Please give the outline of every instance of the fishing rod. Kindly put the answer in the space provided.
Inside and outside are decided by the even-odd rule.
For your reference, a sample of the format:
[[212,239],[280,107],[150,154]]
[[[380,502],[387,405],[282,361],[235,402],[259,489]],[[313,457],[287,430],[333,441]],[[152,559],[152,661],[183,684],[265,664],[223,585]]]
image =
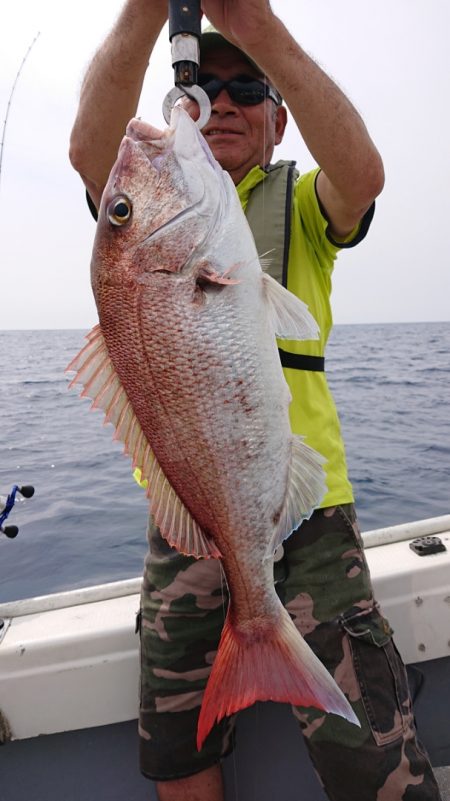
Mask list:
[[8,118],[15,89],[20,75],[26,61],[32,49],[40,34],[40,32],[38,32],[29,46],[23,58],[15,77],[8,100],[7,107],[2,129],[2,140],[0,144],[0,181],[1,183],[2,167],[3,155],[5,138]]
[[211,116],[211,103],[206,93],[198,84],[198,69],[200,61],[201,13],[200,0],[169,0],[169,38],[171,43],[172,63],[174,70],[174,88],[169,91],[163,103],[163,113],[165,121],[169,124],[172,109],[178,99],[187,96],[198,103],[200,114],[196,124],[201,129],[205,126]]
[[[35,490],[33,486],[29,485],[24,485],[20,487],[14,483],[10,493],[6,496],[0,495],[0,533],[11,539],[17,536],[19,529],[16,525],[3,526],[17,501],[21,501],[33,497]],[[21,72],[30,53],[40,34],[39,31],[35,36],[22,59],[14,80],[12,86],[9,96],[4,120],[2,128],[2,138],[0,144],[0,181],[1,183],[3,155],[7,125],[13,97]]]
[[[12,488],[10,493],[6,496],[0,495],[0,532],[9,538],[15,538],[19,532],[19,528],[15,525],[10,525],[4,526],[4,524],[17,501],[21,501],[33,497],[35,490],[33,486],[29,485],[19,486],[15,484]],[[19,493],[23,497],[17,497]]]

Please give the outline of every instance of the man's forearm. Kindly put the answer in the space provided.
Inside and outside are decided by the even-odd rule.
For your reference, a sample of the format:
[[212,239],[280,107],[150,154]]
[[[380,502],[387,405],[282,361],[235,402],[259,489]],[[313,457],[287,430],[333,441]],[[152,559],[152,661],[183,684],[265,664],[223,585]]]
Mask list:
[[352,228],[358,217],[381,190],[383,183],[383,169],[381,159],[358,112],[338,87],[308,55],[297,44],[280,20],[273,18],[268,24],[270,28],[259,40],[246,47],[247,52],[267,73],[281,93],[296,122],[304,141],[315,160],[323,170],[321,187],[324,203],[332,206],[332,212],[338,211],[339,223],[335,226],[338,231]]
[[81,88],[79,108],[71,136],[70,147],[70,158],[73,166],[80,173],[97,207],[116,155],[128,122],[136,113],[143,82],[152,50],[167,17],[167,0],[128,0],[111,32],[97,52],[88,69]]

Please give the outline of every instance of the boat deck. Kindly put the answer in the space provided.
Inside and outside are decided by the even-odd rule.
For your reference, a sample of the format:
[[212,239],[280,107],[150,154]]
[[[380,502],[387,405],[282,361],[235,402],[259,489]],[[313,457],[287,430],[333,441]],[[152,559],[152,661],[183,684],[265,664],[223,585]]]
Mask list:
[[[138,747],[136,721],[10,742],[0,748],[0,801],[62,801],[156,801],[154,785],[140,775],[137,762]],[[268,703],[256,705],[238,716],[236,751],[225,761],[226,801],[301,801],[327,801],[309,762],[299,729],[287,706]],[[409,671],[420,738],[428,750],[441,789],[443,801],[450,801],[450,733],[447,716],[450,705],[450,689],[448,680],[450,661],[449,657],[409,666]]]

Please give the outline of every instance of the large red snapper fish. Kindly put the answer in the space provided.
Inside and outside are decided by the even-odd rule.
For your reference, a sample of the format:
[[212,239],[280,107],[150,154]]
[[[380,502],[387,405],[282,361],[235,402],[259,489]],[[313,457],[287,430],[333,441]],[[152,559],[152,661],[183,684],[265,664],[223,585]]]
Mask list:
[[164,133],[136,119],[130,122],[102,198],[91,266],[92,284],[100,322],[88,336],[88,343],[68,367],[84,386],[82,395],[90,397],[116,428],[115,434],[147,481],[151,515],[169,544],[186,555],[221,559],[231,598],[220,642],[204,696],[198,726],[198,749],[216,721],[262,699],[316,707],[358,722],[346,698],[298,632],[274,590],[272,557],[277,547],[319,504],[325,491],[322,457],[291,432],[288,413],[290,394],[282,372],[275,336],[291,339],[317,338],[317,325],[304,304],[262,271],[253,239],[230,176],[219,167],[194,122],[182,108],[174,108],[170,127]]

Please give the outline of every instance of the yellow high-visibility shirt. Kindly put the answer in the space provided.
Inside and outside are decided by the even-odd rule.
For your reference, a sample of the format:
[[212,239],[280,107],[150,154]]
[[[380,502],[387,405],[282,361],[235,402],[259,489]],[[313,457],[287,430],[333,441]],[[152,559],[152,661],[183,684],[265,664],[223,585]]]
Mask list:
[[[326,233],[328,222],[321,211],[315,189],[315,182],[319,167],[299,177],[294,187],[287,280],[287,288],[306,304],[320,327],[319,340],[297,341],[279,340],[278,344],[284,351],[314,356],[324,356],[326,345],[332,326],[332,313],[330,299],[332,287],[331,279],[336,257],[340,248],[328,239]],[[306,443],[315,449],[326,458],[325,470],[328,490],[321,504],[321,508],[353,502],[353,491],[348,477],[345,450],[336,407],[327,383],[325,372],[283,368],[286,379],[291,391],[290,419],[293,432],[304,436]],[[268,175],[259,167],[255,167],[245,177],[237,187],[242,206],[245,211],[251,190]],[[353,240],[357,240],[359,225],[342,244],[348,246]],[[268,196],[267,207],[269,216],[270,200]],[[270,215],[265,223],[270,226]]]

